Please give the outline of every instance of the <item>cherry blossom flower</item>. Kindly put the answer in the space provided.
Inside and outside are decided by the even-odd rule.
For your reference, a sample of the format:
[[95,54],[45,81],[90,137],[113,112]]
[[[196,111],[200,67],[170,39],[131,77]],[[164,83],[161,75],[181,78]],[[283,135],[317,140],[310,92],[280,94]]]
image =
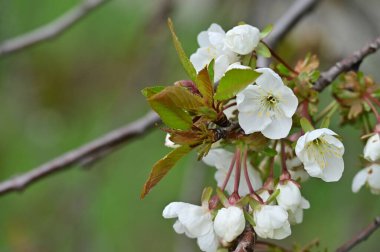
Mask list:
[[356,174],[353,180],[352,186],[352,190],[355,194],[356,193],[360,190],[363,185],[367,184],[373,194],[377,194],[380,195],[380,165],[378,164],[373,164],[368,167],[363,169]]
[[292,210],[288,211],[288,219],[291,225],[299,224],[302,223],[303,219],[303,210],[305,209],[309,209],[310,207],[310,202],[303,197],[302,197],[300,203],[295,210]]
[[230,207],[220,209],[217,214],[214,221],[214,226],[215,232],[223,241],[227,242],[231,242],[243,232],[245,227],[245,220],[243,212],[241,208],[234,206],[228,206]]
[[326,128],[318,129],[306,133],[298,139],[297,144],[295,149],[297,157],[299,158],[304,165],[304,167],[310,176],[320,178],[327,182],[332,182],[337,181],[341,178],[344,168],[344,162],[342,157],[344,153],[344,147],[341,141],[340,141],[335,137],[337,134],[331,130]]
[[217,24],[212,24],[207,31],[203,31],[199,34],[197,39],[200,47],[195,53],[190,56],[190,60],[193,65],[198,72],[203,69],[206,65],[210,63],[212,59],[215,59],[214,74],[214,81],[218,81],[223,75],[227,69],[229,65],[237,61],[238,61],[238,56],[233,52],[225,47],[224,44],[225,37],[226,35],[224,30]]
[[364,151],[364,157],[368,160],[374,162],[380,159],[380,138],[379,134],[375,134],[369,138],[365,146]]
[[267,68],[260,68],[255,70],[260,73],[262,73],[256,80],[256,85],[250,85],[238,94],[236,100],[239,113],[238,120],[240,125],[246,134],[260,131],[265,137],[272,139],[278,139],[286,137],[288,135],[292,125],[292,117],[296,110],[298,105],[298,100],[291,89],[284,85],[280,76],[271,69]]
[[291,234],[290,224],[288,220],[288,214],[286,210],[280,206],[276,205],[263,205],[258,209],[254,210],[253,214],[255,225],[254,229],[258,236],[265,239],[267,238],[274,239],[283,239],[287,237]]
[[180,202],[173,202],[166,206],[163,212],[163,218],[178,218],[178,220],[174,223],[173,227],[175,231],[179,234],[185,234],[190,238],[197,238],[197,242],[202,251],[209,252],[215,252],[219,246],[219,240],[215,234],[213,226],[212,216],[207,206],[201,206],[193,205],[188,203]]
[[241,55],[245,55],[251,53],[257,46],[260,40],[260,31],[256,27],[246,24],[240,25],[234,27],[226,33],[225,42],[225,46],[232,51]]
[[276,198],[278,205],[282,207],[286,210],[293,211],[295,211],[301,203],[301,199],[302,199],[301,193],[298,187],[294,182],[290,181],[286,181],[282,183],[277,184],[279,185],[275,188],[280,190],[280,192],[277,196]]
[[[217,171],[215,174],[215,178],[219,187],[221,187],[227,175],[229,167],[234,155],[233,153],[221,148],[217,148],[215,149],[211,149],[208,154],[203,159],[204,163],[210,166],[216,167]],[[248,174],[253,187],[256,191],[258,189],[262,186],[262,181],[259,172],[253,168],[249,161],[247,165],[248,167]],[[244,176],[243,169],[241,169],[240,183],[239,188],[239,195],[242,196],[249,194],[249,188],[247,184],[246,180]],[[235,175],[233,171],[225,189],[229,194],[232,194],[234,190],[234,183]]]

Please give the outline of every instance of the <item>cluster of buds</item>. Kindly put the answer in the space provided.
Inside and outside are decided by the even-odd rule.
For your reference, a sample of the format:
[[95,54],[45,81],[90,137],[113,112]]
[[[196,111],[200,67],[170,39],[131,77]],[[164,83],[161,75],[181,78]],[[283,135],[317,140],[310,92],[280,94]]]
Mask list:
[[[342,111],[347,110],[347,100],[335,94],[336,101],[318,113],[318,93],[311,87],[319,75],[317,68],[319,64],[317,57],[310,55],[298,62],[294,70],[261,40],[272,30],[270,26],[262,30],[247,24],[241,24],[226,32],[218,24],[212,24],[207,31],[202,31],[198,36],[199,49],[187,59],[170,20],[169,25],[180,60],[191,80],[177,81],[174,85],[147,88],[142,91],[152,108],[158,113],[165,125],[162,129],[167,133],[165,145],[172,148],[171,152],[155,164],[142,192],[142,198],[165,176],[178,160],[195,148],[198,152],[198,158],[207,165],[215,168],[216,191],[207,186],[202,194],[201,206],[180,202],[173,202],[166,206],[163,212],[164,218],[178,218],[173,227],[176,232],[196,239],[201,251],[214,252],[221,248],[233,249],[246,230],[253,230],[257,236],[263,239],[283,239],[291,235],[291,225],[300,224],[303,220],[303,210],[310,208],[310,203],[301,195],[301,184],[311,177],[319,178],[326,182],[335,182],[341,178],[344,170],[343,154],[344,147],[339,136],[328,128],[331,117],[341,103]],[[353,190],[356,191],[367,182],[373,192],[379,192],[380,165],[375,164],[380,158],[380,139],[377,133],[368,140],[364,156],[373,163],[354,178]],[[256,61],[258,56],[272,57],[280,62],[275,68],[257,68]],[[362,84],[368,89],[358,88],[358,92],[368,100],[368,104],[377,98],[368,95],[368,90],[375,90],[366,78],[366,84]]]

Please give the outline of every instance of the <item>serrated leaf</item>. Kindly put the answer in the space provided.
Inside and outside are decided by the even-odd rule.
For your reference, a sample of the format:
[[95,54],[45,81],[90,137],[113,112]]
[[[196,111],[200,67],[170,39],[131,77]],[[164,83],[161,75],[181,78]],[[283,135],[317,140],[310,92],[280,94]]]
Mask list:
[[[196,85],[203,98],[205,104],[212,108],[214,91],[213,84],[212,80],[209,75],[209,70],[207,66],[204,68],[198,73],[197,78]],[[211,68],[213,67],[212,65]]]
[[160,92],[164,89],[165,89],[165,86],[156,86],[152,87],[147,87],[145,88],[141,91],[143,95],[147,98],[149,98],[151,96]]
[[271,24],[268,25],[262,29],[262,31],[260,33],[260,38],[262,39],[266,37],[273,29],[273,25]]
[[141,193],[141,198],[144,198],[155,185],[171,170],[178,161],[192,150],[192,148],[188,146],[180,146],[172,151],[164,157],[155,163],[147,180],[145,184]]
[[157,112],[164,123],[169,127],[175,129],[188,130],[192,125],[192,117],[188,112],[194,112],[200,107],[204,106],[200,97],[195,95],[190,92],[185,88],[178,86],[169,86],[160,92],[149,97],[148,101],[153,110]]
[[309,120],[304,117],[303,116],[300,120],[300,124],[304,132],[306,132],[313,131],[314,129],[314,128],[310,122]]
[[267,58],[271,57],[271,53],[267,46],[261,42],[260,42],[256,48],[255,50],[257,54],[263,57]]
[[227,100],[234,97],[235,95],[257,79],[261,75],[253,70],[247,69],[234,69],[227,71],[220,81],[216,92],[213,99],[220,100]]
[[173,24],[171,19],[169,17],[168,22],[168,24],[172,37],[173,42],[178,55],[181,63],[188,76],[195,82],[196,81],[197,73],[194,67],[187,56],[175,32]]

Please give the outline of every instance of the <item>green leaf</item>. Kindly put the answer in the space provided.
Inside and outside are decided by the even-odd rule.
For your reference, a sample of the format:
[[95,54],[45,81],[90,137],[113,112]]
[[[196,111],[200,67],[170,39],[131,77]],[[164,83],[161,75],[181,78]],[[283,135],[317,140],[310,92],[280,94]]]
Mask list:
[[280,189],[278,189],[273,193],[272,193],[268,199],[267,198],[266,204],[269,204],[275,200],[280,193]]
[[266,58],[267,58],[271,57],[271,53],[267,46],[261,42],[260,42],[256,48],[255,50],[257,54]]
[[160,92],[166,87],[164,86],[155,86],[153,87],[149,87],[145,88],[141,91],[143,95],[147,98],[151,97],[151,96]]
[[273,26],[274,25],[270,24],[268,25],[265,27],[264,27],[260,33],[260,38],[262,39],[269,35],[269,33],[273,30]]
[[290,76],[291,73],[289,69],[282,64],[278,64],[276,67],[279,73],[285,76]]
[[209,76],[209,80],[210,78],[212,85],[214,82],[214,71],[215,63],[215,59],[211,59],[213,60],[208,64],[207,68]]
[[229,204],[228,200],[223,191],[218,187],[216,188],[216,192],[220,201],[224,206],[228,206]]
[[179,57],[181,63],[188,76],[195,82],[196,81],[197,73],[194,67],[187,56],[175,32],[173,24],[171,19],[169,17],[168,22],[168,24],[172,37],[175,48]]
[[261,74],[254,71],[255,70],[247,69],[233,69],[228,71],[227,71],[220,81],[216,93],[213,97],[217,100],[227,100],[234,97],[238,92],[242,90],[250,84],[254,82]]
[[250,214],[245,210],[243,211],[245,219],[249,222],[252,227],[254,227],[256,225],[254,221],[253,216]]
[[192,150],[192,148],[188,146],[180,146],[169,153],[164,157],[155,163],[149,176],[149,177],[144,185],[143,189],[141,193],[141,198],[144,198],[155,185],[171,170],[178,161]]
[[204,187],[204,191],[203,189],[201,200],[202,204],[206,204],[206,202],[208,206],[208,203],[212,195],[213,191],[212,187],[206,187],[205,189]]
[[278,154],[276,150],[269,147],[265,148],[262,152],[263,154],[267,156],[272,157],[276,156]]
[[327,116],[325,117],[324,117],[323,121],[321,123],[320,128],[328,128],[330,123],[330,118],[331,117]]
[[[197,76],[197,81],[195,82],[198,89],[202,96],[205,104],[206,104],[210,107],[212,107],[213,101],[213,97],[214,93],[213,84],[212,80],[209,75],[209,70],[207,66],[199,72]],[[214,64],[212,60],[210,64]],[[213,68],[213,65],[211,65],[211,68]]]
[[310,122],[309,120],[304,117],[303,116],[300,120],[300,123],[303,130],[305,132],[313,131],[314,129],[314,128]]
[[204,105],[200,97],[195,95],[190,92],[185,88],[178,86],[169,86],[160,92],[149,97],[148,101],[153,110],[155,110],[159,115],[164,123],[169,127],[175,129],[188,130],[192,125],[192,117],[188,112],[196,112],[198,108],[202,107]]

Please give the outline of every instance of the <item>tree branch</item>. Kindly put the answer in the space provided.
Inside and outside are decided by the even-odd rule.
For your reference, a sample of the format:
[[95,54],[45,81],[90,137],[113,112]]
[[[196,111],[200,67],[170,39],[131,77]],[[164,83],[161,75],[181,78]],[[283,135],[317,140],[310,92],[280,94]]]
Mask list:
[[349,251],[356,246],[367,239],[373,233],[379,228],[380,228],[380,216],[376,217],[372,223],[371,223],[365,228],[340,247],[335,251],[337,252],[345,252]]
[[19,191],[24,189],[34,183],[43,178],[61,171],[74,165],[85,165],[98,159],[116,149],[117,147],[131,139],[144,135],[147,131],[151,129],[159,122],[159,118],[157,114],[153,112],[149,112],[147,115],[121,128],[115,130],[95,140],[76,149],[70,151],[46,163],[23,174],[0,183],[0,195],[15,191]]
[[345,58],[338,62],[328,70],[322,73],[319,79],[314,85],[314,89],[320,92],[330,84],[331,84],[338,75],[344,72],[354,69],[358,69],[363,59],[371,54],[375,53],[380,47],[380,36],[365,46],[348,57]]
[[280,19],[275,22],[272,32],[263,41],[273,49],[289,31],[306,15],[321,1],[319,0],[296,0]]
[[[274,48],[277,44],[291,29],[321,1],[319,0],[296,0],[289,8],[282,17],[275,22],[273,29],[269,35],[263,40],[270,48]],[[268,66],[270,62],[270,59],[262,57],[258,57],[258,65],[262,67]]]
[[84,17],[95,9],[108,1],[109,0],[84,0],[82,3],[67,12],[60,17],[50,23],[46,25],[36,29],[30,32],[11,39],[5,41],[0,44],[0,57],[32,46],[38,43],[54,38],[62,33],[68,29]]

